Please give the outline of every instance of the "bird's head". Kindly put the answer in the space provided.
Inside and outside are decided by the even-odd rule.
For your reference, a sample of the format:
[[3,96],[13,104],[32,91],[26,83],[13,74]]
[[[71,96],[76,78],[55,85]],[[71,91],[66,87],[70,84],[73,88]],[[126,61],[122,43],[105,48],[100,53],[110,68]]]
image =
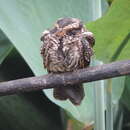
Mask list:
[[88,42],[89,42],[92,47],[94,46],[95,42],[94,36],[92,32],[91,32],[86,29],[85,28],[83,24],[83,22],[78,19],[74,18],[62,18],[58,20],[55,25],[55,30],[57,30],[57,34],[59,34],[61,36],[66,35],[73,36],[77,35],[81,35],[85,38],[86,38]]
[[58,20],[55,25],[55,30],[57,35],[62,37],[62,36],[66,35],[73,36],[79,33],[81,33],[82,27],[83,29],[83,24],[82,23],[79,19],[73,18],[62,18]]
[[82,21],[76,18],[62,18],[58,19],[56,23],[52,29],[44,31],[42,39],[43,38],[45,38],[43,37],[50,33],[51,34],[53,34],[57,36],[58,38],[59,36],[59,39],[65,36],[71,36],[73,38],[78,36],[81,37],[85,38],[89,43],[92,46],[92,48],[95,42],[95,40],[92,32],[88,31],[85,27]]

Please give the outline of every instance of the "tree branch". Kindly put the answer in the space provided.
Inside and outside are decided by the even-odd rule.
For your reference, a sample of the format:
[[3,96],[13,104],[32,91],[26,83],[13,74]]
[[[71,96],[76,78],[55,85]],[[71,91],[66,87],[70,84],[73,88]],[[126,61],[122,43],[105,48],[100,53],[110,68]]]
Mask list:
[[106,64],[98,66],[93,67],[89,67],[85,69],[81,69],[76,71],[77,72],[69,72],[61,74],[49,74],[37,77],[33,77],[21,79],[4,82],[0,83],[0,95],[6,95],[13,94],[21,92],[25,92],[32,91],[36,90],[53,88],[59,86],[67,85],[72,84],[82,83],[94,81],[116,77],[130,74],[130,60],[125,60],[127,61],[114,62],[110,64]]

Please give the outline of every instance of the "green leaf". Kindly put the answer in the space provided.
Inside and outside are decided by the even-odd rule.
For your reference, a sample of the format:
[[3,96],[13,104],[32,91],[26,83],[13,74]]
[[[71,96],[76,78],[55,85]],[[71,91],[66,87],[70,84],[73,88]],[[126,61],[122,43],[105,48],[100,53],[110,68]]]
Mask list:
[[123,76],[121,77],[113,78],[112,81],[112,100],[113,104],[117,104],[120,98],[125,87],[125,76]]
[[[83,21],[87,21],[94,20],[102,15],[102,14],[106,9],[107,5],[105,1],[106,0],[100,0],[96,1],[98,3],[96,4],[95,4],[95,0],[92,1],[88,0],[77,1],[73,0],[69,1],[63,0],[51,1],[53,0],[39,0],[35,1],[27,0],[29,1],[17,0],[8,1],[6,0],[1,0],[0,9],[0,27],[8,37],[29,65],[35,75],[39,75],[47,73],[46,72],[43,68],[42,59],[40,55],[40,37],[43,30],[50,27],[58,18],[63,17],[76,17],[82,19]],[[92,91],[89,86],[87,90],[88,99],[87,99],[89,106],[87,106],[87,110],[85,109],[86,107],[86,103],[84,102],[84,109],[87,111],[82,111],[82,116],[84,117],[80,117],[80,113],[74,108],[75,117],[76,116],[78,116],[78,119],[86,121],[86,116],[91,119],[92,121],[93,117],[91,114],[92,112],[89,113],[88,111],[93,111],[93,104],[91,104],[91,100],[89,100]],[[64,103],[61,105],[67,105],[71,109],[72,105],[69,103]],[[88,113],[87,115],[83,114],[87,112]],[[103,5],[103,9],[101,5],[101,3]]]
[[[101,0],[95,2],[97,2],[98,7],[94,2],[96,1],[91,1],[87,0],[78,1],[72,0],[68,2],[65,0],[59,0],[55,1],[49,0],[48,1],[44,0],[31,1],[31,0],[26,1],[24,0],[15,0],[9,1],[5,0],[1,0],[0,9],[0,27],[8,37],[29,65],[35,75],[40,75],[47,72],[43,69],[42,59],[40,55],[40,45],[41,47],[40,40],[41,32],[45,29],[51,26],[57,19],[57,18],[62,17],[68,16],[69,17],[77,17],[85,21],[95,20],[97,18],[102,15],[103,11],[102,10],[106,11],[106,7],[105,0]],[[60,105],[60,103],[62,103],[62,107],[66,106],[65,107],[70,109],[69,112],[73,111],[73,116],[76,116],[76,118],[83,122],[88,123],[94,120],[94,107],[92,102],[93,98],[93,91],[91,87],[93,83],[89,83],[86,88],[85,86],[86,91],[86,95],[87,95],[82,104],[82,106],[76,108],[71,104],[67,102],[69,101],[63,102],[60,101],[56,104]],[[103,5],[103,9],[101,5],[101,3]],[[52,101],[56,102],[58,101],[54,100]],[[51,93],[50,98],[52,95]],[[46,93],[49,94],[49,92]],[[82,107],[82,112],[81,110]]]
[[0,65],[6,57],[10,52],[12,50],[13,46],[11,43],[1,30],[0,31]]
[[[49,100],[48,102],[42,92],[30,92],[28,93],[11,95],[9,96],[4,96],[0,97],[0,130],[37,130],[35,129],[42,130],[51,130],[52,126],[53,128],[53,130],[61,130],[61,124],[59,120],[58,120],[60,115],[59,115],[57,107],[52,104],[50,104]],[[13,79],[26,77],[32,75],[32,73],[25,62],[21,57],[16,50],[13,50],[13,53],[11,50],[11,55],[10,55],[6,58],[5,62],[3,62],[0,68],[0,82],[11,80]],[[21,70],[22,67],[22,72]],[[17,62],[17,66],[16,64]]]
[[[58,18],[63,17],[76,17],[81,19],[84,21],[89,21],[93,19],[93,15],[95,12],[92,8],[94,2],[83,0],[81,1],[77,0],[75,3],[75,0],[68,1],[64,0],[59,0],[55,1],[49,0],[39,0],[35,1],[27,0],[29,1],[17,0],[10,0],[12,1],[5,0],[1,0],[0,9],[0,27],[8,37],[11,41],[13,44],[24,58],[26,62],[27,62],[34,73],[36,75],[40,75],[46,72],[43,68],[42,59],[40,55],[40,45],[41,47],[40,41],[40,37],[43,30],[49,28]],[[106,0],[103,0],[103,4],[104,2]],[[98,11],[101,11],[101,7],[100,10]],[[98,14],[97,9],[96,11]]]
[[[130,6],[130,1],[128,0],[114,0],[106,15],[100,19],[94,22],[92,22],[86,25],[89,30],[93,32],[95,36],[96,40],[95,49],[95,54],[96,59],[99,59],[104,62],[109,62],[122,59],[128,59],[130,54],[130,29],[130,9],[129,4]],[[118,103],[123,91],[127,92],[127,96],[130,91],[126,91],[129,89],[127,88],[125,86],[125,81],[126,83],[125,77],[121,77],[119,78],[115,78],[107,81],[106,87],[107,85],[106,98],[106,119],[107,117],[106,127],[108,130],[112,128],[113,126],[113,109]],[[128,104],[130,102],[127,102],[127,106]],[[125,88],[125,90],[124,90],[124,86]],[[128,100],[129,99],[125,100],[128,101]]]
[[[104,62],[109,62],[122,59],[128,59],[130,54],[130,30],[130,7],[129,9],[130,1],[128,0],[114,0],[106,15],[100,19],[94,22],[92,22],[87,25],[86,26],[95,34],[96,40],[95,48],[96,58],[101,60]],[[110,89],[108,86],[108,90],[112,89],[112,91],[110,91],[112,95],[112,100],[111,98],[113,104],[117,104],[123,91],[125,84],[125,77],[120,77],[122,78],[114,78],[109,85],[110,85]],[[107,91],[107,92],[109,96],[109,91]]]
[[[52,119],[50,119],[48,118],[46,113],[44,109],[43,109],[42,113],[39,109],[38,106],[36,106],[34,107],[35,104],[31,100],[27,100],[24,96],[20,95],[12,95],[14,96],[10,96],[2,97],[0,99],[0,112],[1,116],[0,119],[1,123],[0,125],[0,129],[5,130],[33,130],[31,129],[36,130],[36,129],[41,130],[45,129],[46,130],[51,129],[50,124],[52,125],[54,130],[57,130],[57,126],[53,123]],[[43,105],[41,104],[40,104],[41,106]],[[44,108],[43,106],[42,108]],[[37,101],[38,103],[38,100]]]
[[130,96],[130,76],[126,76],[125,81],[125,89],[123,93],[122,100],[121,98],[122,103],[126,106],[129,111],[130,111],[130,100],[129,102]]
[[109,10],[105,16],[98,20],[87,25],[88,28],[95,34],[96,40],[95,48],[96,58],[102,60],[106,62],[115,60],[124,59],[128,59],[130,55],[130,39],[130,9],[129,4],[130,6],[130,1],[128,0],[115,0],[112,4]]

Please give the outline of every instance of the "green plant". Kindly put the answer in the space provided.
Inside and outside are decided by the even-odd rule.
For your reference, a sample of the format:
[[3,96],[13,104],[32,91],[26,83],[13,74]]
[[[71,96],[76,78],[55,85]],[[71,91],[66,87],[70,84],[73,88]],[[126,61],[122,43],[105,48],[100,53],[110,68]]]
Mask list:
[[[95,50],[95,59],[92,63],[92,65],[102,64],[103,63],[121,59],[128,59],[130,54],[129,37],[130,39],[130,18],[129,14],[130,10],[129,4],[130,4],[129,0],[115,0],[110,7],[107,12],[103,17],[93,22],[90,21],[94,20],[100,17],[106,11],[107,7],[105,0],[92,1],[87,0],[79,1],[77,0],[75,3],[75,0],[69,1],[69,3],[64,0],[60,1],[61,0],[53,1],[49,0],[47,1],[43,0],[33,1],[12,0],[12,1],[1,0],[0,11],[0,27],[4,34],[1,31],[0,49],[2,50],[0,54],[0,62],[2,62],[13,48],[14,46],[20,54],[24,59],[31,69],[34,75],[41,75],[47,72],[43,69],[42,60],[40,54],[40,41],[39,39],[43,30],[51,26],[57,18],[66,16],[77,17],[85,21],[89,21],[86,26],[95,34],[96,41]],[[91,87],[99,85],[103,95],[106,89],[106,98],[107,96],[106,104],[102,102],[102,109],[107,112],[109,116],[106,117],[108,121],[107,125],[114,125],[109,121],[113,119],[112,115],[113,107],[117,106],[118,103],[121,96],[127,80],[127,87],[128,85],[128,80],[125,79],[128,77],[120,77],[122,78],[117,78],[106,81],[102,81],[90,83],[85,87],[86,93],[86,97],[83,103],[80,107],[74,107],[69,101],[62,102],[55,100],[52,96],[52,90],[45,91],[45,94],[55,103],[66,110],[67,110],[67,116],[64,117],[72,121],[72,125],[79,127],[84,127],[85,124],[94,126],[93,121],[97,119],[95,118],[94,93],[94,88]],[[130,104],[126,100],[122,100],[126,104]],[[2,42],[4,38],[7,42]],[[99,111],[101,107],[95,109]],[[76,122],[80,121],[80,125]],[[96,124],[98,129],[98,124]],[[102,122],[98,123],[101,124]]]

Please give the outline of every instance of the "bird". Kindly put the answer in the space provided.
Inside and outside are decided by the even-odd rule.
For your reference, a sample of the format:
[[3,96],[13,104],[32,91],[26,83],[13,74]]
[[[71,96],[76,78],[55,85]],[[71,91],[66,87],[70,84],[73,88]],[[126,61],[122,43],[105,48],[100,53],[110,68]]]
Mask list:
[[[73,72],[79,70],[77,69],[82,69],[88,67],[90,63],[91,57],[93,54],[93,47],[95,43],[95,39],[93,33],[86,29],[85,26],[81,20],[76,18],[66,17],[68,18],[62,18],[58,19],[52,28],[44,31],[42,34],[41,39],[42,44],[41,49],[41,53],[43,60],[44,68],[46,68],[48,72],[49,73],[58,74],[66,72]],[[57,99],[61,100],[65,100],[69,99],[73,105],[80,105],[85,95],[83,86],[80,82],[80,84],[57,86],[53,91],[53,96]]]

